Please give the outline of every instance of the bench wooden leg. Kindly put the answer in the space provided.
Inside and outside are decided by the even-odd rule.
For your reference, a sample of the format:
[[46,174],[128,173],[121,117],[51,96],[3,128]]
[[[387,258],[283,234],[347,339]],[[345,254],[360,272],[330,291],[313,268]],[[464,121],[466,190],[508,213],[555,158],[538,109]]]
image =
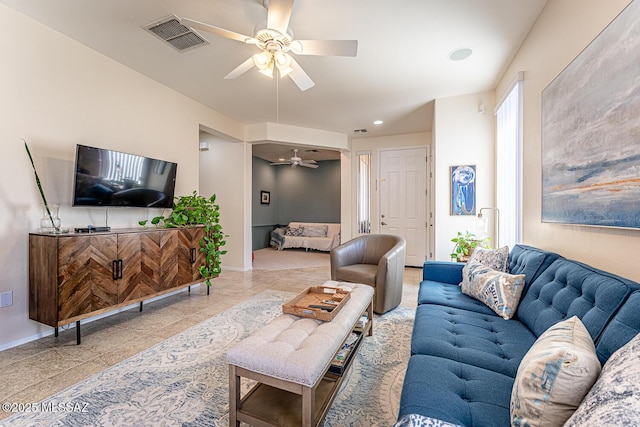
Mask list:
[[229,367],[229,427],[239,427],[241,422],[237,420],[237,411],[239,407],[240,403],[240,378],[236,372],[236,366],[230,364]]
[[303,387],[302,398],[302,427],[311,427],[314,425],[315,399],[315,389],[310,387]]

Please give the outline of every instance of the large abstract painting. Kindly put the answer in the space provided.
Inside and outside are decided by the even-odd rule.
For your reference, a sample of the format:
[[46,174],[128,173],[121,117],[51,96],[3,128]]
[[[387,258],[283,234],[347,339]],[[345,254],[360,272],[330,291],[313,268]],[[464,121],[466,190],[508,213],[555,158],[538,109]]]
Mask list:
[[635,0],[542,92],[542,221],[572,224],[633,228],[640,228],[640,0]]
[[476,211],[476,165],[463,165],[461,166],[451,166],[450,170],[451,182],[451,215],[475,215]]

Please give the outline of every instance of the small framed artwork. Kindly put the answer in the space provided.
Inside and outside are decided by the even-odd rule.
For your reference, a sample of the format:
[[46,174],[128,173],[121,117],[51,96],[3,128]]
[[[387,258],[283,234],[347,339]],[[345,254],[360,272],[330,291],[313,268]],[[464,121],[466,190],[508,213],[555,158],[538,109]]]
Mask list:
[[261,204],[270,204],[270,192],[268,191],[261,191]]
[[451,188],[451,215],[455,216],[466,215],[476,215],[476,188],[475,184],[476,178],[476,165],[462,165],[460,166],[450,166]]

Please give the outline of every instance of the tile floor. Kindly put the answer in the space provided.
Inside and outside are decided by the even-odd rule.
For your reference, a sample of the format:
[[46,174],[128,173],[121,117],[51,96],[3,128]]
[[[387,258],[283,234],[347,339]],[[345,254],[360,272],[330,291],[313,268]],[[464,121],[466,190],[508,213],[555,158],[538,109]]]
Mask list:
[[[210,295],[206,296],[206,286],[193,286],[191,292],[184,291],[158,301],[146,303],[141,313],[137,307],[95,321],[82,324],[82,345],[76,345],[75,329],[60,330],[59,337],[50,336],[0,352],[0,367],[3,373],[0,402],[14,402],[18,403],[37,402],[170,337],[264,290],[271,289],[297,292],[330,278],[329,266],[276,271],[256,270],[248,272],[225,271],[213,281]],[[416,306],[417,293],[422,271],[418,268],[405,268],[402,305],[411,308]],[[0,419],[11,415],[0,410]]]

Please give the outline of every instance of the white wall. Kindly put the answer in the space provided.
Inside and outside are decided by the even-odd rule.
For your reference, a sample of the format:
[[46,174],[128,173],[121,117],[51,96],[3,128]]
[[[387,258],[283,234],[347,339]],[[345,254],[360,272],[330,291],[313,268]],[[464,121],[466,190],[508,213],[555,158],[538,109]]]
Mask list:
[[640,282],[640,271],[631,259],[640,250],[640,230],[628,230],[541,223],[541,92],[630,2],[629,0],[550,0],[496,88],[496,97],[502,96],[507,86],[518,71],[524,71],[524,117],[523,154],[524,158],[523,207],[523,239],[524,243],[558,252],[563,255]]
[[[495,117],[492,113],[494,106],[494,97],[493,92],[438,99],[435,102],[433,146],[433,153],[435,161],[434,181],[435,191],[435,259],[448,261],[453,247],[451,240],[458,231],[466,231],[475,232],[476,216],[452,216],[450,212],[450,167],[456,165],[476,165],[476,208],[495,206]],[[481,114],[478,110],[480,104],[484,105],[485,113]],[[492,235],[493,229],[488,231]]]
[[[228,235],[224,249],[228,251],[221,259],[223,269],[242,270],[250,270],[251,262],[245,255],[246,249],[251,250],[251,197],[252,170],[250,162],[248,169],[245,162],[247,155],[251,163],[251,149],[247,143],[231,141],[205,132],[201,132],[200,140],[208,143],[209,150],[200,152],[199,186],[201,195],[207,197],[216,194],[216,202],[220,207],[220,223],[223,228],[223,232]],[[248,217],[249,229],[245,228]],[[249,244],[245,245],[248,233]]]
[[[244,131],[243,126],[76,42],[0,4],[0,95],[0,138],[2,149],[0,160],[0,264],[3,268],[0,284],[0,292],[13,291],[13,306],[0,309],[0,349],[41,333],[49,333],[53,329],[28,319],[28,232],[37,230],[41,213],[41,201],[21,138],[28,141],[49,201],[62,203],[60,214],[64,227],[84,226],[88,224],[103,225],[106,220],[106,210],[102,208],[71,208],[71,187],[75,147],[79,143],[146,155],[178,163],[177,194],[188,194],[198,187],[198,137],[200,125],[222,130],[241,139]],[[157,210],[119,208],[108,210],[109,225],[115,227],[135,226],[138,220],[159,214]]]

